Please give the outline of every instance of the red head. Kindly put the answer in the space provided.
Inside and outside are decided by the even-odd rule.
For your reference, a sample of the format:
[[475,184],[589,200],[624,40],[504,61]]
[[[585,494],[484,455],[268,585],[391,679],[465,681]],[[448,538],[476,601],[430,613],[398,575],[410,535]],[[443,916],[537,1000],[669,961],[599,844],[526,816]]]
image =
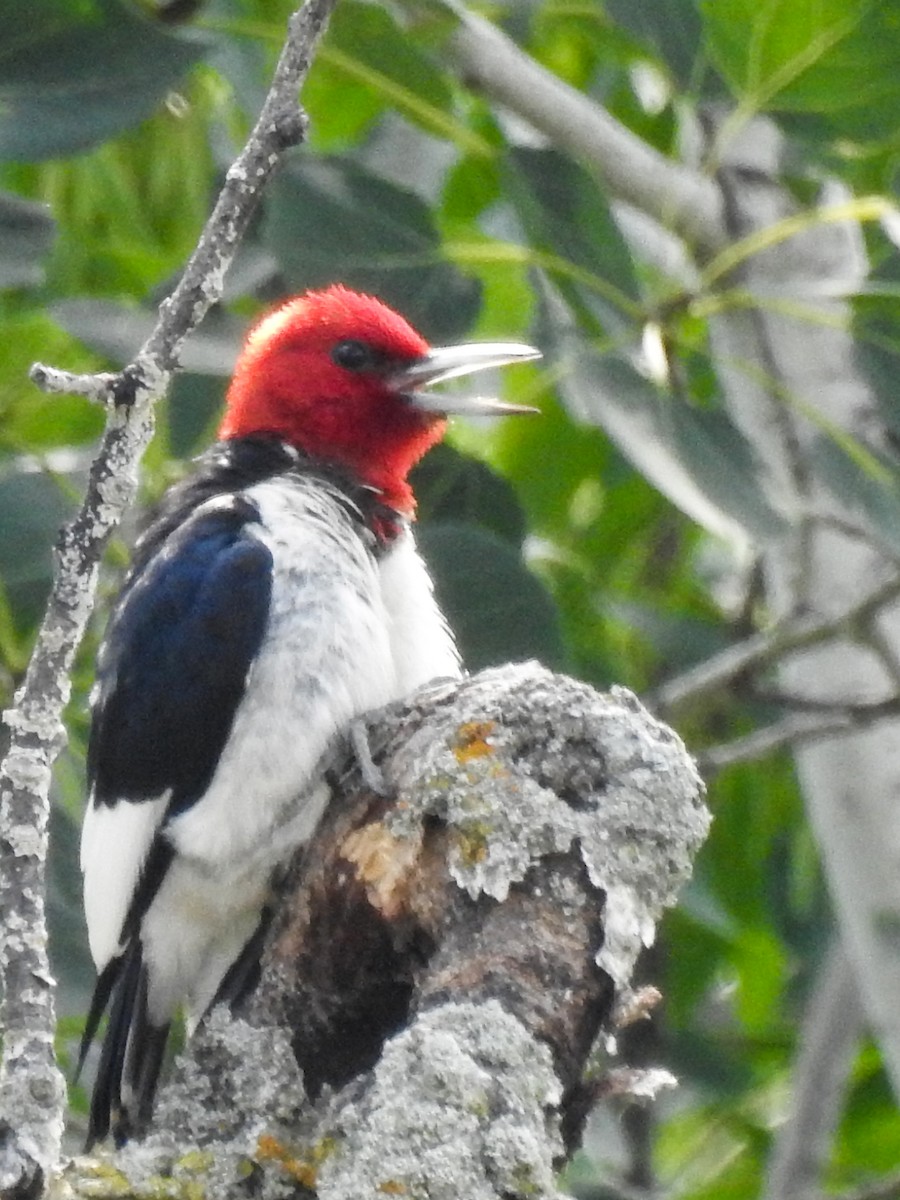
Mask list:
[[[351,470],[360,480],[380,490],[387,504],[410,513],[415,506],[406,477],[411,468],[444,434],[447,412],[460,410],[416,389],[431,381],[519,358],[536,357],[537,352],[523,346],[459,347],[433,351],[407,321],[377,299],[337,286],[293,298],[261,319],[251,331],[240,356],[227,395],[227,409],[218,434],[225,439],[265,432],[275,434],[315,457]],[[517,410],[485,401],[479,411]]]

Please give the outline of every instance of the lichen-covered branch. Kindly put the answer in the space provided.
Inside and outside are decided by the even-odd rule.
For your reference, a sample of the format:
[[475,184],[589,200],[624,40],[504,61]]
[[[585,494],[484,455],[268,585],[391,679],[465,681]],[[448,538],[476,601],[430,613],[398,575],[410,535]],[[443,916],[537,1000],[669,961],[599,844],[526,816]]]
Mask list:
[[309,0],[291,19],[289,33],[264,108],[249,140],[229,174],[214,211],[178,286],[161,307],[157,326],[132,363],[117,375],[77,376],[37,364],[31,377],[49,392],[73,391],[106,403],[110,413],[81,510],[59,538],[54,586],[25,680],[7,717],[12,743],[0,770],[0,908],[5,926],[0,941],[0,991],[2,998],[3,1061],[0,1070],[0,1195],[33,1195],[58,1160],[65,1086],[52,1054],[55,1029],[52,982],[46,951],[44,887],[51,765],[64,740],[61,715],[69,696],[69,672],[92,605],[98,565],[106,540],[135,494],[138,461],[152,434],[152,405],[165,390],[177,363],[179,346],[221,294],[222,281],[259,196],[285,147],[301,141],[306,121],[298,105],[298,91],[335,0]]
[[[119,1180],[138,1193],[166,1175],[192,1179],[206,1195],[243,1196],[250,1176],[258,1195],[295,1194],[302,1183],[324,1200],[381,1200],[386,1195],[473,1200],[555,1196],[554,1172],[578,1143],[584,1119],[597,1098],[622,1087],[585,1074],[600,1029],[611,1029],[628,1005],[632,967],[664,907],[672,904],[709,825],[699,778],[679,739],[620,688],[607,695],[531,664],[494,669],[465,682],[434,685],[376,720],[370,731],[376,759],[392,789],[388,797],[368,791],[358,770],[343,779],[312,842],[293,865],[264,956],[261,982],[232,1020],[220,1007],[193,1042],[159,1101],[154,1129],[144,1144],[130,1147],[114,1161]],[[662,1071],[635,1083],[644,1092],[671,1081]],[[89,1165],[81,1162],[68,1179],[77,1189]]]

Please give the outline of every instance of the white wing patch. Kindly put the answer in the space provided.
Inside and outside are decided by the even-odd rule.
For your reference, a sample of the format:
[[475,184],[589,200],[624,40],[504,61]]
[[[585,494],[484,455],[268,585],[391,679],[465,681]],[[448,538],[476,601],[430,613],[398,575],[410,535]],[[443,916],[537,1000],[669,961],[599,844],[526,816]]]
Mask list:
[[138,802],[120,801],[112,805],[97,804],[90,798],[83,823],[81,841],[81,868],[84,874],[84,904],[91,954],[99,971],[119,952],[122,927],[152,841],[165,812],[169,797],[168,792],[156,799]]
[[161,1023],[167,1020],[181,1001],[186,1004],[190,1029],[198,1022],[214,998],[223,977],[253,933],[268,895],[273,867],[310,836],[329,799],[330,789],[322,782],[305,795],[295,823],[281,828],[280,837],[261,847],[256,855],[212,870],[197,860],[177,856],[144,920],[141,933],[146,961],[150,964],[148,1001],[151,1018]]

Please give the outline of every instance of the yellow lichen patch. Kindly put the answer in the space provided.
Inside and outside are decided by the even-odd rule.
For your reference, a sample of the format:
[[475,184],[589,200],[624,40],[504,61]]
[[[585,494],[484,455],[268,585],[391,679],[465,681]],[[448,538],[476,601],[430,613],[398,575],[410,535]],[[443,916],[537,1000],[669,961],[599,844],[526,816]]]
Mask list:
[[109,1199],[132,1194],[133,1189],[126,1175],[119,1169],[101,1159],[91,1161],[78,1159],[75,1163],[79,1191],[85,1196]]
[[453,748],[454,755],[461,764],[493,754],[493,747],[489,740],[496,731],[496,722],[490,721],[473,721],[461,724],[457,731],[457,738]]
[[313,1146],[302,1151],[296,1151],[287,1147],[273,1135],[263,1134],[258,1137],[256,1158],[260,1162],[273,1162],[278,1164],[286,1173],[303,1186],[311,1190],[315,1190],[319,1166],[336,1150],[336,1140],[331,1138],[324,1138]]
[[102,1159],[92,1161],[85,1159],[75,1159],[66,1175],[63,1187],[53,1191],[53,1195],[90,1197],[94,1200],[117,1200],[128,1197],[132,1200],[203,1200],[206,1194],[205,1180],[186,1177],[178,1171],[183,1166],[180,1159],[175,1165],[176,1174],[169,1176],[153,1175],[138,1182],[131,1180],[124,1172]]
[[180,1175],[171,1177],[151,1176],[141,1188],[133,1189],[128,1193],[131,1200],[205,1200],[207,1193],[206,1180],[186,1178]]
[[473,867],[483,862],[487,856],[488,852],[491,829],[485,822],[472,820],[456,826],[455,835],[455,841],[462,861],[465,866]]
[[399,1181],[391,1179],[382,1182],[377,1185],[377,1191],[390,1195],[403,1195],[407,1193],[407,1187]]
[[541,1189],[533,1177],[531,1164],[518,1164],[511,1173],[516,1195],[526,1197],[536,1195]]
[[212,1152],[206,1150],[194,1149],[181,1156],[176,1162],[176,1166],[183,1170],[195,1173],[208,1171],[215,1161]]
[[396,917],[402,910],[406,899],[405,882],[420,850],[419,839],[412,838],[396,839],[381,822],[374,822],[354,831],[345,839],[341,848],[341,856],[356,868],[357,878],[366,886],[369,902],[389,919]]

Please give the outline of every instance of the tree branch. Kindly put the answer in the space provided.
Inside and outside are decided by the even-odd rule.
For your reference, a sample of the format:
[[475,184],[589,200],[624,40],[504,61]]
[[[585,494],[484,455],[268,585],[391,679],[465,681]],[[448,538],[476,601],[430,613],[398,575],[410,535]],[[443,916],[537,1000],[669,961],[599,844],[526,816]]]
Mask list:
[[654,709],[667,715],[718,692],[750,673],[762,669],[782,660],[791,652],[807,648],[841,636],[857,637],[859,630],[900,594],[900,580],[892,576],[888,581],[879,585],[846,610],[834,616],[805,616],[792,618],[780,623],[770,630],[756,634],[708,659],[662,685],[647,700]]
[[779,706],[797,713],[828,715],[844,720],[849,724],[861,727],[883,719],[900,715],[900,695],[892,695],[880,700],[870,701],[836,700],[808,696],[778,688],[770,689],[751,687],[748,692],[749,697],[756,702]]
[[[720,196],[713,180],[657,152],[591,100],[546,70],[490,22],[476,15],[454,0],[438,0],[438,7],[452,12],[460,22],[447,45],[463,81],[518,114],[558,146],[565,148],[599,173],[613,198],[624,201],[669,228],[708,255],[726,244]],[[412,11],[421,7],[422,0],[403,0]]]
[[819,978],[804,1019],[799,1053],[793,1071],[790,1112],[786,1124],[778,1134],[768,1170],[766,1196],[771,1200],[816,1200],[822,1193],[823,1175],[830,1156],[832,1139],[840,1117],[845,1090],[856,1047],[864,1026],[864,1014],[852,966],[838,938],[832,946]]
[[32,1195],[58,1161],[65,1085],[54,1059],[55,1013],[46,942],[44,888],[51,765],[65,739],[61,715],[69,696],[69,673],[91,609],[99,561],[108,536],[135,495],[138,461],[152,434],[152,406],[168,385],[183,340],[221,295],[222,280],[259,197],[284,148],[303,139],[306,118],[298,107],[297,94],[335,0],[310,0],[292,16],[287,40],[261,115],[243,151],[230,170],[215,209],[174,293],[161,306],[157,326],[132,363],[117,375],[76,376],[37,364],[31,377],[48,391],[72,391],[106,403],[110,411],[103,441],[92,467],[85,500],[73,522],[62,531],[57,548],[55,581],[25,680],[7,717],[12,743],[0,770],[0,912],[4,913],[5,935],[0,944],[0,990],[3,996],[3,1059],[0,1068],[0,1195]]
[[859,723],[853,720],[851,714],[822,716],[818,714],[799,713],[789,715],[782,720],[756,730],[745,736],[723,744],[707,748],[697,753],[698,764],[707,779],[726,767],[763,758],[785,748],[791,748],[858,728]]
[[[576,1145],[587,1113],[602,1088],[584,1080],[585,1065],[601,1026],[613,1022],[616,999],[629,992],[632,967],[663,908],[673,902],[709,825],[700,780],[680,740],[620,688],[603,697],[587,686],[527,664],[489,670],[470,680],[433,686],[377,718],[370,731],[377,760],[395,793],[389,798],[368,791],[358,768],[342,781],[313,840],[295,863],[269,940],[260,986],[232,1020],[220,1006],[192,1044],[160,1098],[154,1130],[144,1144],[127,1148],[114,1162],[129,1182],[193,1171],[198,1190],[221,1197],[244,1196],[250,1175],[264,1194],[280,1180],[315,1188],[320,1200],[382,1200],[386,1194],[493,1200],[514,1195],[555,1198],[554,1170]],[[635,1089],[660,1087],[671,1079],[660,1073],[635,1076]],[[67,1180],[76,1187],[86,1164],[78,1164]]]

